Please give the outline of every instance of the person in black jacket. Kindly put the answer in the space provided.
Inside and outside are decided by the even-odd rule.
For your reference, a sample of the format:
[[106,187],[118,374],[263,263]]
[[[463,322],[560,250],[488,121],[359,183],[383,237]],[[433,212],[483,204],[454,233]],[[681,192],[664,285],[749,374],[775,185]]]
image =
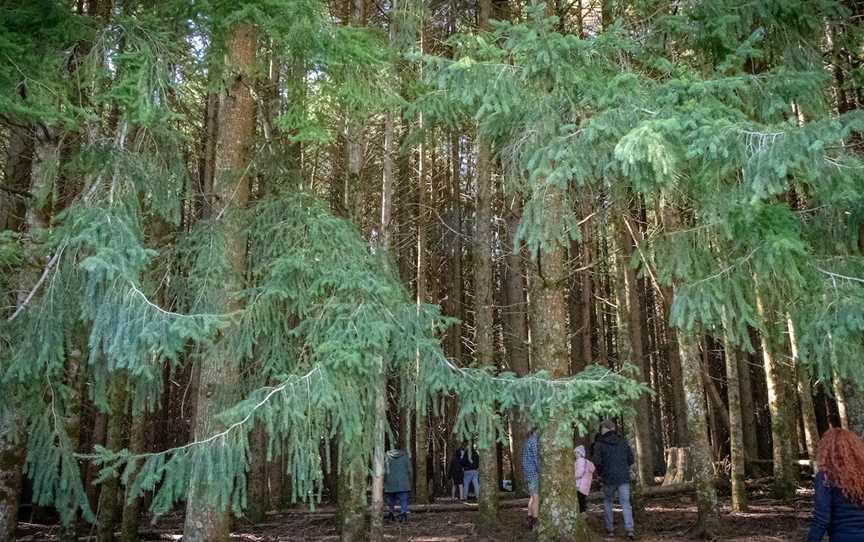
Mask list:
[[475,498],[479,500],[479,457],[477,452],[472,444],[466,451],[461,460],[461,464],[464,471],[463,482],[464,499],[467,500],[471,484],[473,484]]
[[625,438],[618,433],[615,423],[611,420],[605,420],[601,425],[601,432],[593,447],[593,460],[602,482],[604,497],[604,517],[606,530],[610,537],[614,535],[613,501],[616,491],[623,511],[625,529],[629,540],[635,539],[632,510],[630,502],[630,468],[634,461],[632,450]]
[[466,452],[464,446],[460,445],[458,449],[454,453],[451,459],[448,470],[448,474],[451,484],[451,496],[455,499],[457,495],[457,487],[458,489],[458,497],[460,500],[464,500],[463,489],[464,470],[461,463],[462,459]]
[[820,442],[818,458],[818,472],[815,478],[814,509],[807,542],[820,542],[827,532],[831,542],[855,542],[864,540],[864,441],[854,433],[846,429],[832,428],[824,434]]

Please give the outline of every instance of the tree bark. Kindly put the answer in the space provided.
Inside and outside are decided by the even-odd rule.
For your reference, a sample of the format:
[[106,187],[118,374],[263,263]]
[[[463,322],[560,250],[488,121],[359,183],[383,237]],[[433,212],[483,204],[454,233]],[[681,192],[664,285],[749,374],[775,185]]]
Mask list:
[[[674,292],[671,286],[661,286],[659,294],[662,300],[663,320],[666,324],[668,354],[670,377],[673,395],[673,409],[675,413],[675,433],[679,447],[688,446],[689,431],[687,424],[687,402],[683,382],[683,371],[677,331],[669,325],[671,308]],[[668,201],[662,201],[658,213],[660,215],[664,230],[668,232],[675,231],[678,227],[678,217],[676,211]]]
[[23,422],[15,410],[13,405],[7,405],[12,407],[0,409],[0,540],[14,540],[14,534],[17,523],[17,516],[20,493],[23,476],[23,466],[26,447],[26,443]]
[[768,392],[768,404],[771,417],[771,430],[773,446],[774,490],[777,497],[785,500],[794,498],[798,477],[797,454],[797,415],[795,385],[795,376],[790,365],[781,359],[771,331],[773,326],[762,294],[757,284],[756,291],[757,310],[765,327],[765,332],[760,333],[762,352]]
[[[388,398],[387,389],[387,368],[386,361],[383,357],[378,360],[379,365],[377,379],[378,391],[375,403],[374,445],[373,450],[369,539],[373,542],[383,541],[384,485]],[[382,192],[380,222],[381,250],[386,252],[390,250],[392,245],[392,231],[391,227],[394,191],[394,158],[395,154],[394,125],[395,121],[392,112],[387,112],[385,119],[385,131],[383,159]]]
[[703,398],[700,356],[696,339],[690,335],[679,333],[678,337],[683,373],[683,382],[687,403],[687,422],[689,433],[690,457],[696,489],[696,501],[698,512],[697,522],[691,529],[691,535],[709,538],[715,529],[717,518],[717,497],[714,483],[715,475],[712,461],[707,428],[707,414]]
[[[504,321],[505,330],[504,337],[505,347],[507,352],[509,369],[519,376],[523,376],[530,371],[526,314],[526,301],[523,277],[523,264],[520,244],[514,248],[516,233],[521,216],[521,207],[517,198],[507,217],[507,227],[506,246],[502,247],[506,255],[504,263],[504,290],[505,296]],[[511,462],[513,473],[513,490],[518,494],[525,494],[524,478],[522,472],[522,445],[528,433],[524,422],[515,411],[510,424],[512,437]]]
[[[13,540],[16,526],[26,447],[26,435],[23,418],[14,399],[9,399],[0,410],[0,540]],[[27,128],[12,126],[9,131],[6,158],[5,182],[7,186],[22,193],[34,193],[31,189],[31,172],[34,149],[33,131]],[[0,230],[20,231],[26,228],[27,202],[33,198],[26,198],[21,194],[3,193],[0,197]],[[4,305],[17,307],[20,301],[12,294],[9,299],[3,299]],[[0,314],[4,320],[10,315]]]
[[[130,421],[127,415],[127,385],[128,380],[125,371],[119,371],[112,376],[110,387],[108,428],[107,432],[106,447],[110,450],[119,450],[124,447],[127,437],[127,429]],[[113,542],[115,538],[115,530],[118,524],[118,520],[122,522],[122,512],[120,482],[119,477],[112,477],[103,482],[99,495],[97,537],[97,542]]]
[[[534,369],[548,371],[551,378],[563,378],[569,376],[569,364],[566,291],[567,281],[566,248],[557,240],[538,256],[537,262],[533,265],[531,294],[532,328],[532,357]],[[549,425],[542,431],[540,450],[540,510],[538,540],[544,541],[563,540],[582,541],[591,539],[584,515],[578,510],[576,486],[572,478],[572,467],[574,460],[569,427],[561,427],[556,420],[550,420]],[[550,187],[546,192],[544,204],[546,216],[554,217],[563,216],[566,197],[558,188]]]
[[753,391],[749,358],[749,354],[736,348],[736,357],[738,365],[738,371],[742,419],[742,428],[745,457],[748,472],[752,472],[751,461],[759,458],[757,430]]
[[816,462],[819,439],[819,434],[811,386],[811,380],[808,368],[800,361],[796,329],[791,314],[787,314],[787,324],[793,367],[796,373],[798,398],[801,410],[807,452],[811,461]]
[[245,514],[248,520],[253,523],[258,523],[264,520],[269,505],[267,482],[267,436],[265,428],[262,423],[258,422],[254,426],[250,434],[249,468],[247,474],[247,500],[248,504]]
[[[493,215],[492,208],[494,188],[492,182],[492,167],[489,144],[479,137],[478,146],[477,179],[473,257],[474,289],[475,360],[478,365],[495,367],[494,317],[493,234]],[[498,508],[497,458],[493,440],[480,439],[478,443],[478,451],[480,455],[480,470],[479,521],[481,529],[489,531],[494,527],[497,520]]]
[[834,371],[832,382],[832,389],[837,406],[839,422],[841,427],[848,430],[850,426],[848,408],[846,400],[845,386],[836,371]]
[[462,254],[463,250],[461,204],[461,160],[459,135],[453,132],[450,137],[450,168],[447,194],[448,202],[445,217],[444,240],[446,263],[446,299],[442,302],[444,315],[454,317],[460,320],[448,328],[444,340],[445,349],[448,356],[455,360],[457,365],[461,365],[462,357],[463,284],[462,271]]
[[851,382],[845,381],[842,383],[844,400],[845,411],[847,419],[848,429],[859,435],[864,435],[864,391]]
[[[630,232],[626,223],[630,214],[629,209],[619,209],[619,215],[615,224],[617,236],[617,285],[619,336],[619,349],[618,353],[619,363],[631,362],[636,369],[636,379],[641,382],[645,382],[646,369],[640,296],[635,272],[629,264],[634,247]],[[654,466],[653,449],[651,441],[650,401],[647,395],[643,394],[635,402],[635,418],[632,425],[636,451],[637,473],[640,484],[644,486],[653,485],[653,472]]]
[[[142,497],[136,497],[129,500],[128,495],[123,501],[122,523],[121,542],[138,542],[139,538],[140,510],[142,502]],[[130,453],[139,454],[145,452],[147,448],[147,416],[142,415],[132,416],[130,407],[127,415],[131,422],[129,444]]]
[[370,513],[370,541],[375,542],[383,541],[384,476],[385,472],[385,444],[387,417],[387,395],[386,391],[387,377],[386,362],[383,358],[379,358],[379,382],[383,384],[376,398],[375,407],[376,415],[374,433],[375,437],[373,454],[371,504]]
[[340,540],[344,542],[358,541],[364,539],[365,525],[365,510],[366,466],[360,461],[342,461],[342,457],[347,454],[339,453],[339,465],[338,482],[339,486],[337,491]]
[[[418,194],[416,264],[416,301],[418,316],[422,305],[427,303],[429,295],[427,276],[428,265],[427,258],[427,230],[432,199],[428,180],[427,145],[424,137],[419,146],[418,153],[418,179],[417,188]],[[415,425],[414,429],[416,448],[414,455],[415,469],[415,497],[418,503],[430,503],[429,487],[427,475],[428,449],[428,412],[424,409],[420,409],[419,402],[416,406]],[[416,352],[416,369],[419,378],[422,363],[419,351]],[[425,128],[422,112],[419,118],[421,131]],[[414,393],[418,395],[422,392],[418,389]]]
[[581,264],[584,269],[581,273],[581,283],[580,287],[581,303],[579,308],[581,312],[581,321],[580,342],[582,363],[583,367],[593,361],[592,331],[593,332],[592,320],[594,301],[593,281],[592,276],[593,272],[592,267],[594,263],[592,227],[592,221],[587,219],[591,211],[590,202],[585,198],[581,206],[584,222],[581,227],[581,239],[579,243],[579,248],[581,256]]
[[[220,117],[214,180],[215,209],[217,218],[224,212],[245,207],[249,196],[249,180],[245,172],[250,160],[251,145],[255,135],[256,117],[255,100],[252,94],[257,43],[257,32],[253,25],[238,22],[230,32],[226,46],[226,62],[231,86],[220,94]],[[216,415],[229,404],[239,380],[237,361],[224,358],[217,345],[210,354],[202,358],[198,386],[194,439],[206,438],[221,428]],[[227,510],[216,507],[208,498],[208,489],[204,472],[199,467],[193,470],[187,501],[187,510],[184,528],[184,542],[220,542],[229,540],[230,518]],[[243,287],[239,279],[245,274],[246,258],[246,238],[238,227],[226,226],[226,249],[234,277],[224,287],[222,298],[223,312],[237,309],[238,301],[232,299],[232,293]]]
[[730,452],[731,468],[731,506],[733,512],[743,512],[747,510],[747,498],[745,481],[746,475],[746,457],[744,444],[742,410],[740,398],[740,388],[738,364],[735,348],[726,337],[724,341],[725,362],[727,382],[727,394],[729,409]]
[[[65,424],[66,432],[70,442],[77,447],[79,452],[84,452],[81,446],[81,436],[82,408],[84,399],[87,395],[87,371],[88,367],[82,353],[84,349],[82,345],[86,344],[86,338],[79,335],[67,339],[65,370],[68,385],[73,390],[70,394],[65,406]],[[78,538],[78,511],[70,514],[70,510],[58,510],[62,516],[70,515],[69,520],[62,524],[59,535],[60,542],[76,542]],[[74,504],[70,506],[78,506]]]

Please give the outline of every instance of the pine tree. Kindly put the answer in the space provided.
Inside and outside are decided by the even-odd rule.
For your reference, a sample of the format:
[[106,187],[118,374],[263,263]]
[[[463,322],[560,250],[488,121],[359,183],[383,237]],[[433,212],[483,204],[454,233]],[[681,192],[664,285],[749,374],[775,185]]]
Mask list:
[[[222,246],[215,250],[223,251],[228,274],[222,292],[215,296],[216,309],[226,312],[240,307],[232,294],[241,287],[245,265],[245,237],[236,223],[238,211],[247,204],[249,193],[249,179],[246,172],[250,158],[250,146],[255,130],[255,102],[252,94],[257,44],[257,30],[250,23],[238,23],[230,31],[226,41],[226,65],[231,76],[231,86],[220,95],[218,138],[213,190],[215,226],[223,230]],[[226,357],[225,344],[217,342],[203,359],[199,379],[194,438],[203,439],[219,430],[220,426],[217,415],[235,400],[235,388],[238,383],[238,360]],[[207,488],[209,481],[203,470],[205,466],[199,462],[192,474],[184,530],[184,539],[213,541],[229,539],[230,520],[226,503],[214,502]]]

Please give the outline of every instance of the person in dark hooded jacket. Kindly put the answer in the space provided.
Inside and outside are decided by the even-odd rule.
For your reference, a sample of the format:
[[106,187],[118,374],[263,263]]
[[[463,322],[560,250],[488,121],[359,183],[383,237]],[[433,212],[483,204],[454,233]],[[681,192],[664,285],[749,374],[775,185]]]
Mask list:
[[616,491],[623,511],[625,528],[629,539],[635,539],[632,510],[630,502],[630,468],[634,461],[632,449],[624,437],[617,432],[615,422],[606,419],[601,425],[601,434],[596,440],[593,447],[593,461],[602,482],[604,498],[604,517],[606,530],[610,537],[614,535],[613,501]]
[[384,490],[389,510],[388,518],[394,518],[393,512],[396,501],[400,503],[400,513],[398,517],[400,522],[406,521],[408,514],[408,500],[411,490],[412,471],[410,459],[403,450],[394,449],[387,452],[386,465],[386,470],[384,478]]

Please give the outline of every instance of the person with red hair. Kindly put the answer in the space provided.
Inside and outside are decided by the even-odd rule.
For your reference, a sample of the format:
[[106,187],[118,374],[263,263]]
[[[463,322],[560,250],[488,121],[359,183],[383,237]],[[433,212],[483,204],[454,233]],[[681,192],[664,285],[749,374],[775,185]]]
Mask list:
[[854,433],[846,429],[832,428],[824,434],[820,443],[818,457],[818,472],[815,479],[814,511],[807,542],[820,542],[827,532],[831,542],[859,542],[864,540],[864,441]]

